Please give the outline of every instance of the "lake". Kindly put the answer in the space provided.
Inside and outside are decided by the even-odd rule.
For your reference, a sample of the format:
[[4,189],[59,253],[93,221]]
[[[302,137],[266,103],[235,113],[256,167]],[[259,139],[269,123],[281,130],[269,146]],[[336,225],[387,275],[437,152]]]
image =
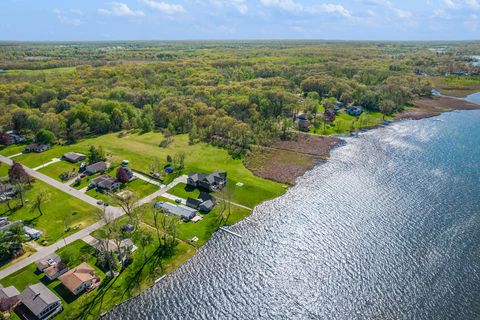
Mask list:
[[[140,296],[120,306],[107,315],[108,319],[436,319],[480,319],[480,110],[445,113],[438,117],[416,121],[404,121],[364,133],[357,138],[347,138],[345,145],[334,150],[329,160],[306,174],[283,196],[258,206],[250,218],[230,227],[243,238],[219,232],[187,263]],[[480,99],[479,94],[469,100]]]

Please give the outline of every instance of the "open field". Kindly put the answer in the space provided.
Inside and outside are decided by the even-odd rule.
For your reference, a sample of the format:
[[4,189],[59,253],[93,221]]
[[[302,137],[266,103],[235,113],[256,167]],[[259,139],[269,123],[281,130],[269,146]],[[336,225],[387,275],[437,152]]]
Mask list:
[[[52,243],[67,235],[69,235],[91,224],[97,220],[95,212],[95,208],[69,195],[42,182],[37,180],[32,184],[32,188],[25,193],[25,205],[17,210],[10,211],[5,203],[0,203],[0,215],[9,217],[10,221],[23,220],[25,224],[40,230],[43,232],[40,242],[46,241],[48,243]],[[48,193],[48,199],[41,207],[44,215],[40,215],[38,210],[32,211],[30,207],[35,196],[43,190]],[[19,200],[15,199],[11,201],[12,208]]]
[[60,179],[60,175],[67,172],[77,172],[78,174],[78,170],[80,166],[80,164],[75,164],[65,161],[61,161],[54,163],[47,166],[38,170],[40,172],[46,175],[59,181],[63,181]]
[[[153,133],[139,134],[135,133],[121,137],[117,134],[109,134],[85,140],[73,145],[54,146],[51,150],[38,154],[24,154],[14,159],[27,166],[32,168],[48,162],[53,158],[57,158],[68,151],[87,153],[89,145],[102,146],[106,152],[108,159],[114,166],[120,164],[122,160],[128,159],[132,168],[141,172],[149,172],[151,164],[157,159],[163,164],[167,164],[166,160],[167,154],[172,156],[181,151],[186,152],[185,167],[182,173],[199,172],[211,172],[215,170],[226,171],[228,175],[229,184],[234,185],[238,182],[242,182],[245,186],[235,189],[232,200],[248,207],[252,207],[261,202],[281,195],[284,191],[280,184],[254,176],[254,174],[244,167],[241,159],[233,159],[226,150],[211,146],[204,143],[189,145],[187,135],[178,135],[174,137],[174,141],[166,149],[158,146],[163,137],[161,133]],[[0,151],[2,155],[10,153],[10,146]]]

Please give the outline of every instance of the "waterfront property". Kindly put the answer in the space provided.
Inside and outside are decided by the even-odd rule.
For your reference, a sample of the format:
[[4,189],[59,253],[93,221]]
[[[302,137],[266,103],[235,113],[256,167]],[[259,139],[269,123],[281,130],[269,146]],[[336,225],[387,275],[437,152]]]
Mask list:
[[186,206],[182,205],[176,205],[172,203],[159,201],[154,204],[155,208],[159,208],[165,210],[166,212],[167,213],[176,215],[180,217],[185,221],[189,221],[195,217],[196,215],[196,210]]
[[74,295],[78,295],[84,291],[92,289],[98,283],[100,279],[95,275],[95,269],[93,268],[85,262],[81,263],[81,264],[62,275],[58,278],[63,285]]
[[215,191],[221,189],[226,185],[227,181],[227,172],[220,172],[216,171],[211,174],[195,173],[188,175],[187,181],[187,185],[194,187],[199,187],[211,191]]
[[347,113],[352,116],[359,116],[364,112],[363,107],[359,106],[350,106],[352,107],[348,107],[346,110]]
[[19,314],[21,319],[44,319],[51,318],[62,310],[61,300],[42,283],[39,283],[28,286],[20,295],[21,305],[16,310],[17,314]]
[[86,157],[84,154],[73,152],[68,152],[64,154],[63,153],[62,159],[72,163],[76,163],[82,161],[86,159]]

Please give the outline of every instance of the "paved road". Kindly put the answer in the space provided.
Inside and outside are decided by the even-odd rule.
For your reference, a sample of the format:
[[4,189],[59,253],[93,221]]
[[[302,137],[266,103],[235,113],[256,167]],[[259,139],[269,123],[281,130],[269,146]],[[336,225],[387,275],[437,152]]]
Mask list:
[[[104,226],[104,221],[99,221],[65,238],[58,241],[50,246],[44,247],[39,251],[32,255],[0,271],[0,280],[19,270],[40,259],[73,242],[80,239],[90,239],[89,234]],[[34,170],[27,167],[23,166],[26,172],[33,177],[46,183],[54,187],[98,208],[104,208],[97,205],[97,199],[89,196],[73,188]],[[139,206],[147,203],[166,192],[178,183],[186,181],[186,176],[181,176],[168,185],[154,193],[140,200],[135,206]],[[110,206],[106,208],[106,212],[110,219],[116,219],[124,215],[126,213],[120,208]],[[0,161],[9,165],[12,165],[13,161],[6,157],[0,155]]]
[[35,168],[31,169],[36,171],[46,167],[50,165],[61,161],[61,159],[57,158],[53,158],[52,160]]
[[165,187],[161,183],[155,180],[148,177],[137,172],[133,172],[133,176],[134,176],[139,179],[143,180],[151,184],[156,185],[160,187]]

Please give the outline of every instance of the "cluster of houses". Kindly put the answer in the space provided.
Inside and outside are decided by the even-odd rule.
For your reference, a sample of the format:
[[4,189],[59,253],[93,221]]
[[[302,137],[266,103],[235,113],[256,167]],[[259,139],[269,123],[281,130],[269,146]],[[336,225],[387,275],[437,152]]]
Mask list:
[[[297,115],[294,120],[294,121],[298,126],[299,130],[305,132],[309,132],[309,131],[311,127],[311,120],[313,119],[313,115],[309,114],[302,113],[302,114]],[[350,105],[352,106],[349,106],[345,107],[345,112],[350,115],[358,117],[359,116],[364,112],[364,108],[361,106]],[[345,106],[343,103],[337,100],[333,108],[336,113],[338,111]]]
[[[100,176],[91,180],[89,188],[94,188],[100,191],[113,191],[118,189],[122,186],[122,182],[116,178],[108,175],[104,174]],[[102,161],[91,165],[87,166],[85,170],[85,173],[92,175],[99,172],[104,172],[108,168],[108,164]],[[129,181],[134,178],[133,171],[128,166],[129,162],[126,160],[124,160],[119,170],[123,170],[125,174]]]
[[[61,299],[41,282],[36,284],[30,285],[21,293],[12,285],[6,288],[0,287],[0,310],[6,317],[10,311],[14,309],[21,319],[50,319],[63,310]],[[100,278],[96,276],[94,268],[84,262],[70,270],[67,265],[61,261],[61,258],[55,254],[51,254],[35,263],[38,271],[42,273],[51,281],[58,279],[67,290],[72,294],[77,296],[84,292],[96,288],[100,283]]]
[[183,220],[196,222],[200,218],[197,214],[197,210],[206,213],[210,212],[216,204],[216,199],[206,191],[216,191],[221,189],[227,184],[227,173],[216,171],[210,174],[196,173],[190,174],[187,179],[187,186],[194,188],[198,188],[202,190],[197,199],[189,197],[186,202],[186,205],[179,205],[168,202],[159,201],[154,204],[154,207],[162,209],[167,213],[179,216]]

